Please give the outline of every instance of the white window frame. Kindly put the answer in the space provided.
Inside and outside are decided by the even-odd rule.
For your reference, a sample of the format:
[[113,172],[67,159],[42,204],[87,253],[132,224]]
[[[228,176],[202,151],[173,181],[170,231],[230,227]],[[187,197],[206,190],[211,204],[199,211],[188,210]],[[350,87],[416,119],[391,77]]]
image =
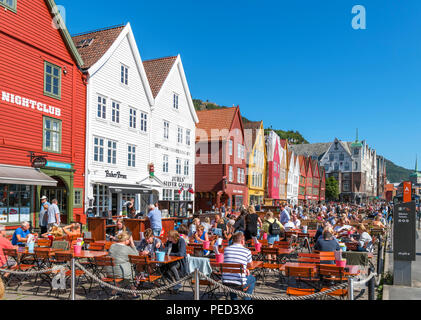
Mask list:
[[189,175],[189,161],[190,160],[186,159],[184,161],[184,175],[187,176]]
[[181,175],[181,160],[180,158],[176,158],[176,175]]
[[183,128],[179,126],[177,132],[178,132],[177,135],[177,143],[182,144],[183,142]]
[[141,122],[140,127],[140,131],[146,133],[148,129],[148,115],[147,113],[141,112],[140,116]]
[[173,93],[173,109],[175,110],[179,110],[179,95],[177,93]]
[[169,171],[169,156],[165,154],[163,156],[163,173],[168,173]]
[[229,166],[229,182],[233,182],[234,180],[233,167],[231,166]]
[[164,132],[163,136],[164,140],[169,140],[169,136],[170,124],[169,122],[164,120],[163,125]]
[[[101,137],[94,136],[93,139],[94,152],[93,153],[93,161],[99,163],[104,163],[105,145],[105,143],[106,139]],[[96,142],[96,139],[98,139],[98,144],[94,143]],[[95,160],[95,157],[97,153],[97,160]],[[102,145],[101,146],[100,141],[102,141]],[[101,157],[102,155],[102,159],[101,161]]]
[[99,119],[106,119],[107,100],[107,97],[97,94],[97,108],[96,117]]
[[120,76],[120,83],[124,85],[128,86],[129,69],[130,68],[122,63],[121,62],[121,66],[120,71],[121,71]]
[[129,127],[135,129],[136,129],[137,125],[137,110],[134,108],[130,107],[129,110]]
[[106,144],[107,146],[107,159],[106,163],[114,165],[117,163],[117,141],[112,140],[108,139]]
[[230,138],[229,143],[229,156],[232,156],[233,154],[233,142]]
[[241,177],[241,168],[237,168],[237,183],[241,183],[242,182]]
[[186,129],[186,145],[190,146],[191,144],[191,131],[190,129]]
[[120,122],[120,103],[116,101],[112,101],[111,118],[111,122],[119,124]]
[[127,147],[127,156],[128,154],[127,160],[128,158],[127,166],[130,168],[135,168],[136,166],[136,145],[128,144]]

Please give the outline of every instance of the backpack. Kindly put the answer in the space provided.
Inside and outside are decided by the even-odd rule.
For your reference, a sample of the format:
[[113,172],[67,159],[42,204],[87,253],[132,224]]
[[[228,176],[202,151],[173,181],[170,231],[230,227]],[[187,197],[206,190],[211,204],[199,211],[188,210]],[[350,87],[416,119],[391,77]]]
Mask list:
[[277,219],[274,219],[276,220],[272,223],[269,223],[269,234],[273,236],[280,235],[281,233],[281,228],[277,222]]

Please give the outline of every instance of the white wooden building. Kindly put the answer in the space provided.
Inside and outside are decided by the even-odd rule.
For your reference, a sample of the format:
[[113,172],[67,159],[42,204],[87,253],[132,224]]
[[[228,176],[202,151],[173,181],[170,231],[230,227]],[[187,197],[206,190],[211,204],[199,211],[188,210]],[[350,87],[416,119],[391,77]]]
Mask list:
[[130,24],[126,25],[105,29],[73,36],[73,40],[85,63],[83,69],[88,75],[87,104],[87,116],[85,192],[85,208],[92,208],[95,214],[99,215],[112,210],[113,214],[123,214],[126,210],[126,203],[131,197],[135,198],[135,205],[137,212],[146,212],[147,205],[152,201],[152,189],[142,184],[142,180],[149,176],[148,165],[150,161],[151,113],[154,103],[154,99]]

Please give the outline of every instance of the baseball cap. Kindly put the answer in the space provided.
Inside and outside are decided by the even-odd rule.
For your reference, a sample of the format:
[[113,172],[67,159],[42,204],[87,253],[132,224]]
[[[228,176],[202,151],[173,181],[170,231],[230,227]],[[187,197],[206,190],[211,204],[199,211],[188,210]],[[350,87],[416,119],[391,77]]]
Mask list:
[[49,199],[45,196],[43,196],[42,195],[41,200],[47,199],[45,200]]

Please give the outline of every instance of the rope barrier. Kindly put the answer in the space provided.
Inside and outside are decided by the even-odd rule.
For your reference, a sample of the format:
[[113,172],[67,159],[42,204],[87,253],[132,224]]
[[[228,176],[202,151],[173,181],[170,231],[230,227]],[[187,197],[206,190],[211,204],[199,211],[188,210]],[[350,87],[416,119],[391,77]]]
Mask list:
[[108,283],[103,281],[96,276],[85,268],[80,263],[76,262],[75,261],[75,265],[76,265],[88,276],[98,283],[109,288],[120,292],[137,295],[158,293],[161,291],[164,291],[175,286],[176,285],[180,284],[189,279],[194,275],[190,274],[179,280],[165,286],[156,288],[155,289],[139,290],[134,290],[126,289],[114,286]]
[[54,266],[51,268],[40,270],[20,271],[13,270],[9,269],[4,269],[0,268],[0,273],[8,273],[16,275],[34,275],[47,273],[54,272],[58,272],[62,270],[60,269],[66,268],[62,265],[56,265],[58,266]]

